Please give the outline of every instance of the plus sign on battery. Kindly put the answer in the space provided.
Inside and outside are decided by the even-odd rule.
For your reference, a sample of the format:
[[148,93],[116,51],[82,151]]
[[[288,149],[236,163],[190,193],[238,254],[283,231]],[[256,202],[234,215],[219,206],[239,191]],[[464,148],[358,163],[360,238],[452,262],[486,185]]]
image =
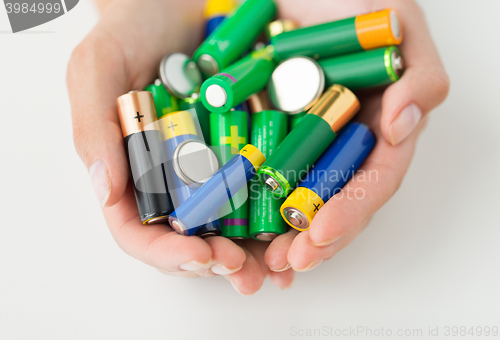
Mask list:
[[230,144],[231,146],[231,154],[237,154],[239,150],[239,146],[240,144],[244,144],[246,143],[245,138],[238,135],[238,126],[234,125],[230,127],[230,136],[228,137],[226,136],[220,137],[220,143],[223,144]]
[[145,117],[143,116],[145,115],[140,115],[138,111],[137,114],[134,118],[135,119],[137,119],[139,123],[140,121],[141,123],[141,118]]

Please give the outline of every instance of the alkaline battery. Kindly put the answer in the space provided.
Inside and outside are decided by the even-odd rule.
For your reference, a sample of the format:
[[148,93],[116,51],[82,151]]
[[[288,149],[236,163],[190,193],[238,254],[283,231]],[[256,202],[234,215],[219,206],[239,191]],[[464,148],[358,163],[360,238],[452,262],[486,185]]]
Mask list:
[[382,48],[319,60],[318,62],[324,72],[327,86],[334,84],[340,84],[345,86],[352,90],[381,86],[390,84],[399,80],[402,75],[404,68],[404,62],[400,50],[394,46]]
[[[211,146],[214,151],[223,165],[227,163],[234,155],[238,154],[241,148],[248,144],[248,113],[236,110],[224,113],[210,113],[211,140]],[[248,238],[248,203],[247,205],[248,191],[244,188],[231,197],[229,202],[220,210],[219,215],[223,216],[222,221],[222,235],[229,238],[236,239]]]
[[289,115],[289,129],[291,130],[296,126],[297,126],[304,116],[305,116],[307,112],[303,112],[293,115]]
[[[284,198],[277,198],[260,184],[258,180],[254,178],[251,182],[250,187],[250,216],[249,233],[252,238],[264,241],[271,241],[277,236],[286,232],[286,224],[281,217],[279,211],[280,207],[284,201]],[[259,149],[267,159],[284,139],[288,132],[288,119],[287,115],[278,111],[270,110],[252,114],[251,119],[251,143]]]
[[359,102],[356,96],[346,87],[339,85],[332,85],[302,119],[298,125],[292,130],[259,170],[259,179],[265,187],[279,197],[285,197],[293,190],[299,181],[333,141],[339,131],[356,113],[359,109]]
[[193,95],[187,98],[182,99],[180,103],[180,109],[185,111],[188,110],[194,112],[197,117],[203,137],[203,139],[207,144],[210,140],[210,113],[204,106],[198,93],[194,93]]
[[265,161],[265,157],[257,148],[252,145],[248,144],[204,184],[169,216],[169,223],[171,227],[179,233],[185,235],[193,235],[200,227],[208,222],[212,216],[228,202],[230,198],[245,186],[255,175],[260,165]]
[[179,111],[178,101],[176,97],[169,93],[158,78],[154,83],[146,86],[145,91],[148,91],[152,93],[155,106],[156,112],[158,119],[169,113]]
[[219,72],[241,57],[241,55],[250,49],[252,44],[263,30],[265,26],[276,14],[276,5],[273,0],[246,0],[229,16],[218,27],[200,46],[195,52],[193,58],[197,63],[202,73],[207,76],[211,76]]
[[397,12],[392,9],[386,9],[384,10],[361,15],[333,22],[298,29],[280,34],[271,39],[271,44],[275,46],[276,50],[275,57],[279,60],[283,60],[293,56],[308,56],[317,59],[345,54],[387,46],[400,44],[403,37],[402,27]]
[[253,94],[263,89],[270,78],[276,66],[273,56],[273,48],[269,46],[258,51],[254,51],[225,69],[220,73],[213,76],[203,82],[200,93],[204,105],[209,111],[221,113],[226,112],[246,99]]
[[262,90],[262,91],[256,93],[250,96],[247,101],[249,108],[250,113],[255,113],[268,110],[271,110],[271,104],[266,90]]
[[[162,133],[166,152],[167,163],[166,164],[166,177],[171,198],[176,209],[178,207],[188,198],[219,169],[219,163],[216,156],[210,148],[200,140],[195,124],[190,112],[186,111],[178,111],[164,116],[159,122],[160,129]],[[195,235],[205,237],[217,235],[221,234],[220,224],[218,220],[218,216],[214,215],[210,221],[196,232]]]
[[330,198],[341,190],[357,171],[361,165],[368,156],[375,145],[375,137],[368,127],[362,123],[349,123],[342,130],[338,137],[318,160],[313,167],[286,200],[280,209],[283,219],[294,228],[300,231],[309,229],[310,223],[318,211]]
[[117,98],[117,104],[124,140],[125,147],[130,167],[139,214],[143,224],[165,223],[168,216],[174,209],[170,196],[165,176],[165,166],[166,156],[157,120],[152,93],[148,91],[135,91],[123,95]]
[[265,26],[265,34],[267,41],[270,41],[270,39],[284,32],[288,32],[293,30],[297,28],[297,24],[293,21],[292,20],[282,19],[283,20],[278,20],[271,22]]
[[206,21],[205,24],[205,39],[210,36],[228,15],[235,9],[237,5],[237,1],[233,0],[207,0],[206,3],[204,15]]
[[172,53],[167,55],[161,60],[159,68],[159,76],[162,82],[170,93],[179,98],[185,98],[189,97],[195,93],[198,93],[202,82],[201,74],[195,62],[191,61],[188,56],[182,53]]
[[274,107],[289,114],[296,114],[308,110],[319,98],[324,91],[325,83],[325,77],[322,69],[316,61],[308,57],[292,57],[280,63],[273,72],[268,85],[268,91],[270,100]]

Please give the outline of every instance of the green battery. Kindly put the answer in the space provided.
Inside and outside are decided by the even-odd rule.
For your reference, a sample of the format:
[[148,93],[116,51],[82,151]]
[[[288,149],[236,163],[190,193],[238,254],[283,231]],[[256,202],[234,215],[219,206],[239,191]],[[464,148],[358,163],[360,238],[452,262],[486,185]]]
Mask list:
[[338,131],[348,122],[349,122],[359,109],[359,102],[356,96],[344,86],[336,84],[327,89],[315,105],[310,109],[297,126],[293,129],[261,167],[258,172],[259,178],[262,184],[277,197],[285,197],[294,189],[298,182],[334,140]]
[[250,50],[252,44],[264,29],[267,23],[273,19],[277,10],[274,0],[246,0],[231,14],[223,21],[220,25],[200,46],[194,53],[193,59],[198,65],[202,73],[207,76],[211,76],[219,72],[241,57],[242,54]]
[[306,56],[317,59],[352,53],[401,43],[403,36],[402,28],[397,14],[394,10],[389,8],[384,10],[361,15],[354,17],[328,23],[297,29],[277,35],[271,39],[271,43],[276,49],[275,57],[279,61],[295,56]]
[[[210,113],[211,142],[212,148],[222,165],[226,164],[235,155],[248,143],[248,113],[238,110],[222,113]],[[234,239],[242,239],[249,238],[248,227],[248,205],[247,201],[248,193],[246,186],[239,191],[219,210],[219,214],[222,218],[222,236]]]
[[242,102],[253,94],[264,89],[276,66],[276,62],[273,59],[273,47],[269,46],[258,51],[253,52],[242,59],[223,70],[224,71],[211,77],[202,84],[200,95],[203,103],[209,111],[221,113],[226,112]]
[[303,112],[293,115],[289,115],[289,122],[290,130],[291,130],[296,126],[297,126],[302,119],[306,114],[308,112]]
[[180,101],[180,110],[194,110],[198,119],[199,123],[204,139],[205,143],[210,143],[210,112],[206,109],[201,100],[200,95],[196,93],[189,97],[184,99]]
[[145,91],[152,92],[158,119],[172,112],[175,112],[179,110],[178,99],[169,93],[158,78],[153,84],[146,86]]
[[[277,236],[286,232],[287,226],[280,214],[280,208],[285,199],[276,197],[259,183],[258,179],[254,178],[250,183],[250,206],[249,233],[252,238],[264,241],[271,241]],[[278,111],[270,110],[255,113],[251,115],[251,143],[259,149],[267,159],[284,139],[288,133],[288,119],[287,115]]]
[[335,84],[340,84],[345,86],[352,90],[355,90],[386,85],[393,83],[400,79],[404,69],[404,62],[400,50],[394,46],[359,52],[342,56],[319,60],[318,63],[324,71],[326,84],[328,86]]

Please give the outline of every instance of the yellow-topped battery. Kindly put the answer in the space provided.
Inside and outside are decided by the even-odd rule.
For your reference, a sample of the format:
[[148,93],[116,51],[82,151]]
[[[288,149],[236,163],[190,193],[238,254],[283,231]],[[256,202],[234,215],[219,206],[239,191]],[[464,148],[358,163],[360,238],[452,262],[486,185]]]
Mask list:
[[396,11],[390,8],[384,10],[357,16],[355,19],[355,26],[358,39],[362,48],[366,50],[386,46],[400,44],[403,38],[403,31],[399,17]]
[[261,165],[265,162],[266,158],[262,152],[256,147],[250,144],[248,144],[242,148],[239,153],[252,163],[256,171],[260,168]]
[[197,135],[197,130],[195,126],[194,121],[189,111],[177,111],[169,114],[163,117],[159,121],[160,129],[163,135],[164,140],[168,140],[174,137],[188,134],[193,135]]
[[206,3],[205,10],[205,14],[204,14],[206,18],[209,18],[217,16],[225,16],[231,12],[238,5],[237,1],[233,0],[208,0]]
[[[324,204],[323,200],[313,191],[307,188],[303,187],[297,187],[289,196],[282,205],[280,209],[281,214],[283,218],[290,226],[299,231],[303,231],[309,229],[312,220],[316,214],[319,210]],[[293,225],[285,215],[285,208],[292,208],[297,210],[301,212],[303,217],[304,215],[308,221],[304,228]]]

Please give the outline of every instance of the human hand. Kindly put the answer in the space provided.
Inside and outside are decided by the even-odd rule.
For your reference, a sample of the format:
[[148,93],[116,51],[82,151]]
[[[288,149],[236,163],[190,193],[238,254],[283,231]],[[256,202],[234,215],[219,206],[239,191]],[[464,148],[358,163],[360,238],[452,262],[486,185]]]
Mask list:
[[[276,238],[267,249],[265,255],[266,264],[274,271],[281,271],[291,267],[294,271],[306,271],[333,257],[337,252],[352,242],[357,235],[367,226],[373,214],[385,204],[398,189],[410,164],[418,137],[426,121],[426,114],[446,98],[449,87],[449,81],[427,27],[422,9],[412,0],[353,0],[347,1],[317,0],[313,2],[305,0],[280,0],[280,16],[296,21],[301,26],[309,26],[391,7],[397,11],[402,22],[404,33],[403,42],[400,46],[406,65],[406,70],[399,81],[391,85],[385,90],[366,91],[358,93],[361,104],[361,110],[356,119],[369,125],[377,139],[375,148],[351,181],[319,211],[312,222],[309,230],[299,233],[293,230]],[[376,175],[364,177],[372,180],[362,180],[363,173]],[[363,199],[354,198],[355,193]]]
[[237,243],[222,237],[211,237],[203,240],[199,237],[179,235],[166,225],[143,226],[139,217],[132,186],[129,182],[128,165],[116,105],[116,98],[131,90],[142,89],[155,79],[158,65],[162,57],[171,52],[182,52],[191,54],[201,41],[204,0],[166,1],[147,1],[125,0],[112,2],[106,6],[101,2],[103,12],[100,21],[73,53],[68,67],[67,80],[72,112],[75,145],[78,153],[89,170],[92,184],[97,197],[102,206],[106,221],[113,236],[118,244],[126,253],[165,272],[184,277],[202,277],[223,275],[231,281],[236,289],[244,294],[251,294],[259,290],[267,274],[281,287],[287,286],[293,277],[293,272],[272,274],[262,259],[267,244],[261,244],[256,241],[246,241]]
[[[310,25],[387,7],[394,7],[400,12],[405,30],[405,42],[402,47],[408,65],[406,73],[400,81],[388,88],[383,98],[383,110],[380,109],[381,94],[366,94],[362,101],[363,109],[361,119],[368,123],[379,138],[378,145],[362,168],[379,170],[379,182],[360,185],[367,193],[366,198],[358,202],[331,200],[318,214],[309,231],[299,234],[293,230],[277,238],[268,248],[268,244],[250,240],[236,243],[221,237],[212,237],[205,240],[178,235],[165,225],[143,226],[139,219],[132,188],[128,185],[128,169],[116,108],[116,97],[133,89],[140,89],[153,80],[159,60],[167,53],[177,51],[191,53],[200,41],[202,1],[191,0],[184,3],[128,0],[108,6],[99,23],[73,54],[68,69],[68,85],[72,107],[75,144],[79,154],[89,169],[95,192],[101,204],[109,227],[118,244],[129,254],[163,271],[189,277],[225,275],[240,293],[251,294],[259,290],[267,274],[278,287],[285,288],[292,284],[294,269],[283,270],[289,262],[296,270],[310,269],[318,261],[332,256],[355,237],[367,223],[370,217],[396,190],[408,166],[421,123],[417,126],[416,131],[396,148],[382,140],[381,136],[397,143],[406,136],[397,129],[389,127],[404,106],[414,101],[425,113],[444,99],[448,86],[447,79],[422,18],[418,20],[407,18],[415,5],[411,2],[401,5],[380,1],[344,3],[316,3],[314,9],[310,9],[306,1],[280,1],[280,16],[297,21],[302,26]],[[313,246],[309,241],[309,237],[317,244],[332,238],[332,233],[343,237],[329,246]],[[410,90],[426,83],[436,78],[436,83],[418,93]],[[428,50],[420,53],[415,46],[423,43]],[[326,220],[333,218],[339,222],[328,228]],[[412,38],[410,24],[414,27],[413,32],[424,29]],[[349,209],[354,215],[346,214],[343,209]],[[425,70],[426,74],[419,74],[418,70]],[[307,9],[309,16],[303,16]]]

